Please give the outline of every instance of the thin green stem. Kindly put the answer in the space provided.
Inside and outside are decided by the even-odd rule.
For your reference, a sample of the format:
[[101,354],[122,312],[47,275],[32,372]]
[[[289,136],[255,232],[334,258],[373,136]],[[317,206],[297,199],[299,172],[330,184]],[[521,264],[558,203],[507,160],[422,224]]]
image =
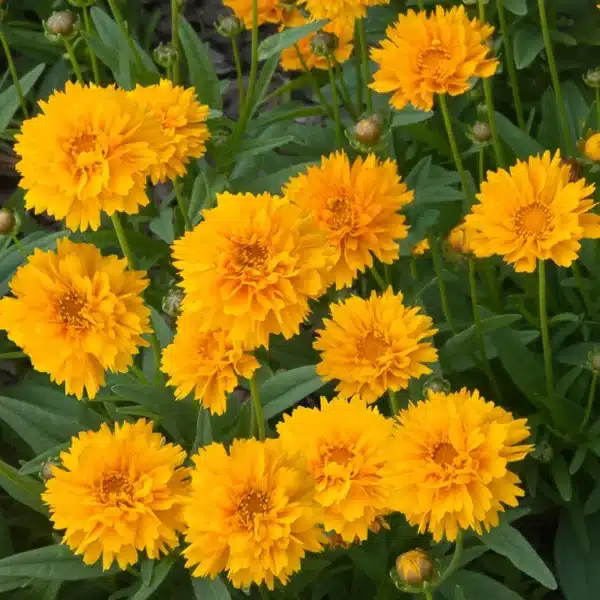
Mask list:
[[236,37],[232,37],[231,42],[235,65],[236,69],[238,89],[239,95],[239,103],[240,111],[244,103],[245,94],[242,68],[241,61],[237,39]]
[[393,417],[398,414],[399,410],[399,407],[397,397],[397,393],[389,388],[388,392],[389,400],[391,415]]
[[479,182],[483,182],[485,175],[485,146],[482,145],[479,149],[478,156],[478,172]]
[[590,386],[587,404],[585,411],[584,417],[580,427],[580,431],[583,431],[586,427],[590,419],[595,399],[596,389],[598,374],[597,370],[593,370],[592,375],[592,380]]
[[[433,594],[431,590],[429,589],[425,589],[424,592],[423,591],[426,600],[433,600]],[[421,0],[421,4],[422,4],[422,0]]]
[[596,87],[595,92],[595,97],[596,95],[595,101],[597,113],[597,124],[599,131],[600,129],[600,87]]
[[163,381],[162,382],[161,365],[161,352],[160,343],[157,335],[156,330],[153,329],[149,336],[155,364],[154,379],[154,383],[156,387],[162,387]]
[[459,565],[462,554],[464,543],[464,536],[463,531],[459,529],[456,537],[455,544],[454,553],[452,559],[445,571],[441,574],[439,578],[436,582],[436,588],[440,585],[446,580],[455,572]]
[[186,231],[191,231],[193,227],[189,217],[187,208],[185,205],[181,191],[181,187],[180,183],[176,177],[173,181],[173,187],[174,189],[178,207],[182,216],[184,224]]
[[470,191],[469,180],[459,151],[457,142],[455,137],[445,94],[439,94],[439,102],[442,113],[443,119],[454,162],[460,178],[462,190],[465,197],[465,201],[467,208],[470,203]]
[[138,67],[140,71],[143,69],[143,63],[139,52],[128,30],[128,27],[118,6],[118,0],[107,0],[112,13],[122,33],[125,37]]
[[26,259],[28,255],[25,249],[14,231],[10,233],[10,235],[18,251],[19,251]]
[[370,72],[369,67],[369,60],[364,23],[364,19],[357,19],[357,23],[358,39],[360,47],[360,53],[363,72],[364,84],[366,87],[366,92],[367,110],[370,114],[373,110],[372,91],[369,87]]
[[447,323],[451,330],[452,334],[456,334],[456,327],[451,312],[448,300],[448,296],[445,281],[444,281],[442,272],[443,268],[442,261],[438,246],[435,239],[430,239],[430,249],[432,257],[435,274],[440,295],[442,310]]
[[416,283],[418,280],[418,271],[416,258],[413,256],[411,256],[410,263],[410,273],[412,278]]
[[258,439],[262,441],[266,437],[264,417],[261,401],[259,394],[256,376],[253,376],[250,382],[250,388],[253,407],[253,410],[255,414],[258,433]]
[[64,37],[64,43],[72,66],[78,82],[82,84],[85,83],[82,72],[76,57],[71,41]]
[[29,118],[29,113],[18,75],[16,69],[11,51],[1,26],[0,24],[0,42],[2,45],[4,51],[15,89],[17,93],[23,114],[25,118]]
[[320,104],[326,111],[331,119],[335,118],[333,110],[326,100],[313,74],[307,65],[297,43],[294,46],[299,60],[304,71],[314,92],[317,96]]
[[[87,45],[88,47],[88,52],[90,59],[95,84],[100,84],[100,74],[98,62],[96,55],[88,41]],[[83,18],[85,30],[88,35],[92,35],[92,26],[90,17],[89,12],[89,7],[84,5],[82,9],[83,13]]]
[[119,213],[116,212],[111,215],[111,220],[120,246],[123,254],[127,261],[130,269],[134,269],[135,267],[132,253],[127,240],[120,218]]
[[381,291],[385,291],[386,290],[388,286],[384,279],[379,272],[374,264],[370,267],[370,271],[377,284]]
[[351,95],[348,89],[344,78],[343,71],[339,63],[338,64],[336,60],[335,64],[337,77],[340,83],[340,91],[343,101],[351,116],[355,121],[358,117],[354,104],[351,99]]
[[29,356],[23,352],[17,351],[12,352],[0,353],[0,360],[8,360],[26,358]]
[[585,286],[585,281],[582,274],[578,263],[574,261],[571,266],[574,277],[578,288],[581,295],[587,312],[589,316],[593,316],[593,303],[588,291]]
[[177,85],[180,83],[180,64],[181,48],[179,32],[180,10],[181,7],[180,0],[171,0],[171,43],[176,52],[175,53],[175,59],[173,64],[172,79],[173,83]]
[[328,71],[330,84],[332,95],[332,100],[334,116],[336,143],[336,146],[339,150],[342,146],[343,141],[342,136],[342,126],[340,116],[338,92],[335,77],[332,58],[328,58]]
[[570,156],[573,151],[573,142],[567,116],[566,108],[563,96],[557,67],[550,34],[546,9],[546,0],[538,0],[538,7],[544,43],[551,75],[559,117],[566,145],[567,152]]
[[539,300],[539,316],[542,340],[544,359],[546,384],[548,397],[552,396],[554,387],[553,382],[552,354],[550,342],[547,308],[547,295],[546,266],[544,260],[538,260],[538,274],[539,288],[538,292]]
[[520,129],[525,130],[526,126],[520,94],[516,67],[512,42],[508,32],[508,28],[504,8],[504,0],[497,0],[497,9],[501,32],[503,40],[505,56],[504,64],[506,65],[510,81],[517,121]]
[[418,0],[417,3],[417,4],[419,11],[423,11],[425,8],[424,4],[424,0]]
[[362,60],[359,51],[360,44],[359,39],[359,21],[357,18],[355,21],[354,46],[355,69],[356,79],[356,83],[357,99],[359,110],[358,109],[359,114],[363,112],[363,104],[364,100],[363,95],[363,87],[364,85],[362,73]]

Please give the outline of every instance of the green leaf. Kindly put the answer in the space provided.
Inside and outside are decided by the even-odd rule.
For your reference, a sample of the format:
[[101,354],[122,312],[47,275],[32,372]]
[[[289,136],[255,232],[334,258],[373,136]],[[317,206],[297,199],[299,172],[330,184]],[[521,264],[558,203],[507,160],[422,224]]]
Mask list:
[[538,142],[514,124],[501,113],[495,112],[497,124],[498,132],[501,138],[513,151],[516,157],[520,159],[526,159],[530,156],[540,154],[544,152],[544,147]]
[[301,39],[317,31],[327,24],[328,20],[320,20],[301,25],[303,26],[288,28],[281,32],[266,38],[260,45],[258,49],[259,60],[265,60],[274,55],[278,54],[285,49],[293,45]]
[[[0,133],[4,132],[20,106],[20,100],[14,85],[0,94]],[[45,68],[45,64],[39,64],[20,79],[20,83],[23,94],[26,97],[29,92],[41,75]]]
[[510,11],[514,14],[519,16],[523,16],[527,14],[527,0],[504,0],[504,7]]
[[30,477],[20,473],[10,465],[0,459],[0,487],[4,489],[12,498],[38,512],[45,515],[48,514],[42,502],[41,497],[44,487],[40,482]]
[[588,359],[589,352],[600,349],[600,344],[589,342],[583,342],[563,348],[555,355],[555,360],[561,363],[581,367],[587,369],[592,369]]
[[495,552],[504,556],[510,560],[514,566],[548,588],[553,590],[557,588],[557,583],[552,573],[538,555],[534,549],[518,530],[503,522],[500,525],[479,536],[483,543]]
[[193,185],[188,212],[192,224],[195,225],[200,221],[202,210],[212,208],[216,203],[216,195],[226,190],[228,186],[228,181],[226,176],[218,173],[213,169],[205,167],[196,178]]
[[206,578],[196,578],[192,577],[192,586],[196,600],[230,600],[231,596],[227,587],[221,578],[218,576],[213,580]]
[[[147,582],[142,582],[139,588],[133,596],[131,596],[130,600],[146,600],[151,597],[154,592],[159,588],[168,575],[175,562],[175,557],[171,555],[164,558],[153,567],[150,578]],[[155,561],[145,561],[148,562],[157,562]]]
[[261,69],[258,78],[255,90],[255,93],[252,110],[250,114],[250,119],[252,117],[261,105],[266,95],[275,72],[279,64],[279,58],[277,54],[273,54],[265,63]]
[[195,87],[198,98],[203,103],[216,110],[222,110],[222,99],[219,80],[211,59],[208,46],[202,42],[192,27],[185,19],[181,18],[180,23],[180,38],[188,66],[190,82]]
[[467,600],[467,598],[464,593],[462,589],[459,585],[457,585],[455,591],[454,596],[454,600]]
[[[522,315],[518,314],[509,314],[505,315],[495,315],[481,320],[481,326],[484,334],[498,329],[507,327],[522,319]],[[468,343],[474,342],[476,338],[477,332],[475,325],[473,325],[468,328],[453,336],[444,344],[444,351],[454,350]]]
[[571,478],[566,461],[560,452],[556,452],[552,464],[552,472],[555,483],[561,497],[566,502],[570,502],[573,494]]
[[516,65],[519,70],[529,67],[544,48],[544,41],[540,30],[532,25],[524,23],[517,28],[514,37],[514,47],[515,61]]
[[29,475],[38,474],[41,470],[43,466],[47,461],[58,458],[61,452],[67,450],[70,445],[70,441],[55,446],[43,452],[31,460],[21,465],[18,473],[25,475]]
[[464,570],[460,570],[451,576],[439,589],[448,600],[454,600],[456,586],[459,586],[467,598],[491,600],[524,600],[521,596],[497,581],[481,573]]
[[304,171],[308,167],[315,164],[314,162],[306,162],[293,165],[270,174],[263,177],[244,178],[241,180],[237,180],[231,184],[235,184],[235,189],[240,191],[256,193],[269,192],[275,194],[281,193],[282,187],[287,183],[289,179]]
[[305,366],[275,374],[260,387],[259,393],[264,409],[264,418],[268,419],[288,409],[321,388],[326,383],[317,375],[315,366]]
[[0,577],[28,577],[39,579],[57,581],[76,581],[112,575],[118,571],[115,565],[111,570],[103,571],[100,562],[93,566],[85,565],[81,557],[74,555],[68,547],[63,545],[53,545],[20,553],[0,560]]
[[406,107],[398,111],[395,111],[392,119],[391,126],[393,128],[401,126],[411,125],[417,123],[430,119],[435,114],[431,111],[423,111],[415,108],[408,104]]

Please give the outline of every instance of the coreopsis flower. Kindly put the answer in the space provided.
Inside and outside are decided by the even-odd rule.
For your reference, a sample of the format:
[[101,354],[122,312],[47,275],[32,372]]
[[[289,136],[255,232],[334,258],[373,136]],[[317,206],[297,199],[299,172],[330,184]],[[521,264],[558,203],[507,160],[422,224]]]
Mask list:
[[600,132],[596,132],[591,134],[585,139],[581,145],[581,149],[586,158],[594,162],[600,162]]
[[469,20],[463,5],[446,10],[438,5],[435,12],[429,13],[410,10],[386,29],[386,37],[381,43],[381,47],[371,49],[371,59],[379,65],[370,87],[378,93],[393,93],[390,102],[396,109],[402,109],[409,103],[422,110],[432,110],[434,94],[460,95],[470,88],[470,80],[475,77],[490,77],[497,71],[498,60],[489,56],[490,50],[486,43],[494,28],[475,19]]
[[311,166],[303,173],[289,180],[283,190],[286,197],[303,209],[311,213],[318,228],[324,232],[335,254],[335,263],[329,274],[329,283],[335,282],[337,290],[349,285],[358,274],[373,265],[373,256],[384,263],[390,264],[400,256],[397,240],[405,238],[408,232],[405,217],[397,212],[413,200],[414,195],[401,180],[397,172],[396,163],[390,160],[379,161],[374,154],[369,154],[366,158],[358,157],[352,163],[343,151],[322,157],[320,166]]
[[495,172],[488,172],[487,179],[481,186],[481,191],[477,196],[479,202],[472,207],[472,213],[466,216],[466,225],[472,251],[479,257],[499,255],[519,272],[534,272],[537,260],[551,260],[560,266],[569,267],[578,255],[581,238],[600,238],[600,217],[590,212],[594,204],[595,185],[587,183],[583,178],[573,181],[571,167],[563,162],[558,152],[552,157],[549,151],[540,156],[530,157],[527,162],[520,161],[508,171],[501,169]]
[[259,367],[259,363],[251,353],[246,352],[243,344],[229,340],[227,333],[223,329],[203,331],[203,317],[201,313],[191,313],[185,312],[178,318],[176,335],[172,343],[163,351],[162,362],[162,369],[169,377],[169,385],[176,386],[176,398],[183,399],[193,390],[195,399],[200,400],[203,405],[214,414],[222,414],[226,411],[227,394],[233,391],[237,385],[239,376],[249,379],[254,371]]
[[299,0],[298,4],[303,4],[311,15],[316,19],[330,19],[343,18],[353,23],[355,19],[365,17],[367,12],[367,8],[373,6],[389,4],[389,0]]
[[288,339],[297,333],[300,325],[309,312],[308,300],[318,297],[325,290],[325,278],[331,265],[331,253],[325,237],[315,226],[310,216],[285,199],[265,193],[260,195],[223,193],[218,195],[218,207],[204,211],[204,221],[173,244],[174,265],[179,269],[186,295],[182,304],[183,310],[202,312],[206,329],[222,328],[230,332],[231,339],[253,346],[265,345],[270,334],[281,334]]
[[526,419],[514,419],[510,413],[486,400],[476,391],[471,392],[464,388],[457,393],[430,392],[427,400],[411,405],[399,414],[395,448],[393,455],[400,473],[396,482],[402,511],[410,523],[418,526],[420,533],[431,532],[435,541],[439,541],[444,537],[450,541],[455,539],[459,530],[472,529],[478,533],[497,525],[499,512],[504,511],[504,505],[514,507],[524,493],[519,486],[520,478],[509,470],[509,463],[521,460],[532,450],[533,446],[522,443],[529,435]]
[[138,86],[128,94],[148,112],[150,118],[159,122],[161,129],[161,135],[158,146],[152,148],[157,152],[158,160],[150,166],[150,175],[153,183],[158,183],[184,175],[190,158],[200,158],[206,151],[206,141],[210,138],[210,133],[205,123],[209,112],[209,107],[199,103],[194,88],[186,88],[174,85],[168,80],[161,80],[159,84],[148,86]]
[[64,530],[63,541],[89,565],[101,560],[103,569],[107,571],[115,560],[122,570],[138,561],[138,552],[142,551],[153,560],[179,544],[178,533],[184,529],[183,508],[187,493],[188,470],[181,467],[185,459],[185,453],[181,447],[166,442],[163,436],[152,431],[152,424],[142,419],[134,423],[115,424],[113,431],[104,423],[98,431],[86,431],[73,438],[69,450],[60,453],[60,463],[50,467],[51,475],[42,498],[49,508],[52,522],[57,530]]
[[356,397],[348,401],[339,397],[329,402],[322,397],[320,409],[299,407],[290,415],[286,415],[277,428],[283,447],[290,452],[300,452],[306,457],[308,468],[315,483],[314,498],[321,508],[324,530],[339,534],[344,542],[350,543],[365,540],[370,530],[379,530],[385,517],[397,508],[399,500],[394,483],[396,458],[393,452],[393,441],[394,421],[386,418],[374,407],[370,407],[361,399]]
[[354,296],[341,303],[331,305],[331,319],[324,319],[324,329],[316,332],[317,337],[313,347],[321,352],[321,361],[317,366],[318,373],[327,381],[335,379],[339,381],[336,388],[341,397],[348,398],[356,394],[370,403],[374,402],[388,390],[396,391],[407,388],[410,379],[431,373],[431,369],[425,364],[437,361],[437,351],[427,339],[437,332],[430,317],[419,313],[419,308],[404,306],[402,293],[395,293],[390,288],[382,295],[372,294],[367,300]]
[[471,244],[471,240],[472,234],[471,230],[467,228],[465,222],[463,221],[453,228],[448,235],[446,242],[447,246],[451,251],[461,255],[468,254],[472,251]]
[[67,239],[58,240],[57,251],[42,251],[37,249],[16,272],[9,286],[13,296],[0,299],[0,328],[6,330],[8,337],[27,354],[36,370],[50,375],[51,379],[59,384],[65,383],[66,392],[82,399],[84,388],[89,398],[93,398],[104,383],[105,371],[126,372],[139,348],[149,344],[141,336],[149,331],[149,310],[144,304],[142,294],[148,283],[145,273],[127,270],[126,261],[115,256],[103,256],[94,245],[73,243]]
[[[258,0],[258,24],[272,23],[292,27],[303,23],[304,17],[299,9],[293,5],[287,6],[283,0]],[[230,8],[237,17],[241,19],[247,29],[252,29],[252,0],[223,0],[224,5]]]
[[284,452],[279,441],[270,439],[265,441],[235,439],[228,453],[223,445],[214,443],[202,449],[193,459],[195,465],[192,471],[190,499],[184,514],[187,526],[186,539],[189,545],[183,553],[187,561],[186,566],[193,568],[193,575],[199,577],[214,577],[224,570],[236,588],[265,583],[272,591],[276,580],[284,584],[292,574],[300,569],[301,560],[307,552],[319,552],[326,539],[318,526],[319,512],[313,498],[313,483],[306,469],[305,462],[301,454],[291,455]]
[[151,167],[157,163],[156,149],[161,143],[161,128],[157,120],[148,118],[147,112],[124,91],[111,86],[105,88],[68,82],[64,92],[58,90],[45,102],[40,102],[41,114],[23,122],[21,133],[16,135],[15,151],[20,159],[15,168],[22,176],[19,186],[26,190],[25,197],[26,208],[38,213],[46,212],[57,219],[65,219],[67,227],[73,230],[99,229],[102,211],[111,216],[114,212],[136,213],[149,202],[145,189],[146,179]]
[[[320,32],[315,32],[297,41],[297,47],[291,46],[283,50],[281,54],[281,65],[284,70],[303,70],[305,65],[308,70],[317,69],[327,70],[330,65],[330,59],[326,53],[320,52],[315,52],[314,41],[318,39],[318,35],[331,35],[333,46],[331,50],[331,59],[340,64],[348,60],[352,54],[353,46],[354,25],[352,21],[342,20],[328,22]],[[305,19],[303,24],[308,23],[310,19]]]
[[422,256],[430,250],[430,245],[429,240],[426,238],[415,244],[411,249],[411,254],[414,256]]

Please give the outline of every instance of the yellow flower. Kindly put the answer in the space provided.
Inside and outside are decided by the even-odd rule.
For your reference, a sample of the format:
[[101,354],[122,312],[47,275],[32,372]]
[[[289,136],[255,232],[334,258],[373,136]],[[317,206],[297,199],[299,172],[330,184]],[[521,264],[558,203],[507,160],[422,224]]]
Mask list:
[[[288,27],[296,26],[302,23],[304,19],[303,14],[295,7],[285,7],[283,0],[258,0],[258,24],[261,25],[267,23],[282,24]],[[252,0],[223,0],[224,5],[230,8],[238,18],[242,20],[247,29],[252,29]]]
[[600,162],[600,132],[596,132],[588,136],[583,143],[582,148],[584,155],[590,160],[596,162]]
[[[352,54],[353,48],[354,22],[343,19],[329,22],[323,27],[321,31],[336,36],[337,42],[333,54],[336,62],[340,64],[348,60]],[[316,68],[326,70],[330,67],[328,58],[314,53],[312,47],[312,42],[316,34],[316,32],[299,40],[297,44],[304,63],[309,70]],[[295,47],[291,46],[283,50],[281,54],[281,65],[284,70],[303,70],[303,66]],[[310,19],[304,19],[304,22],[299,24],[309,23]]]
[[203,317],[201,313],[184,313],[178,318],[177,331],[174,340],[163,352],[162,369],[170,378],[168,384],[176,387],[176,397],[183,400],[193,389],[195,398],[214,414],[222,414],[226,411],[227,394],[235,389],[239,376],[250,378],[259,365],[253,355],[244,351],[244,347],[238,342],[233,342],[227,339],[227,332],[220,330],[203,331]]
[[393,440],[394,422],[380,414],[376,408],[367,406],[363,400],[356,397],[348,401],[337,397],[329,403],[322,397],[320,409],[298,408],[291,415],[286,415],[277,428],[283,447],[290,452],[301,452],[306,458],[309,470],[315,482],[314,498],[322,508],[322,520],[325,531],[338,533],[344,542],[365,541],[370,529],[379,529],[382,525],[382,518],[398,508],[399,499],[394,483],[396,475],[394,468]]
[[423,256],[426,252],[430,250],[429,240],[425,238],[413,246],[410,253],[414,256]]
[[534,272],[537,260],[552,260],[560,266],[569,267],[577,257],[581,238],[600,238],[600,217],[589,212],[594,206],[593,195],[596,187],[592,184],[588,185],[584,179],[571,180],[572,170],[570,165],[563,163],[558,152],[553,157],[547,152],[541,157],[530,157],[527,163],[520,161],[508,171],[488,172],[487,181],[481,184],[481,193],[477,195],[479,202],[472,207],[472,214],[466,216],[466,228],[471,237],[471,247],[477,257],[487,257],[495,254],[501,256],[519,272]]
[[152,431],[152,424],[142,419],[134,423],[115,424],[114,432],[104,423],[99,431],[84,431],[72,439],[70,449],[60,454],[60,465],[51,467],[52,477],[47,481],[43,499],[50,509],[51,519],[56,529],[64,530],[63,541],[88,564],[96,563],[101,557],[103,569],[108,570],[115,559],[121,569],[137,562],[139,551],[144,551],[152,560],[178,545],[178,532],[184,530],[183,509],[187,493],[187,469],[181,468],[186,453],[178,446],[166,443],[163,436]]
[[374,291],[368,301],[355,296],[342,303],[331,305],[332,318],[324,320],[325,329],[316,332],[318,336],[313,347],[321,352],[321,362],[317,367],[318,373],[326,380],[339,379],[337,390],[342,398],[348,398],[356,394],[370,403],[374,402],[389,389],[395,391],[407,388],[409,380],[432,372],[424,363],[437,361],[437,352],[430,342],[424,340],[437,332],[430,317],[420,314],[418,308],[409,308],[404,305],[402,293],[395,294],[389,289],[379,297]]
[[104,371],[126,372],[139,346],[148,344],[141,336],[149,330],[149,311],[144,305],[141,295],[148,283],[144,273],[126,270],[126,261],[115,256],[104,257],[94,245],[76,244],[66,239],[58,240],[57,251],[44,252],[38,249],[28,259],[26,264],[18,269],[9,286],[14,296],[0,299],[0,328],[6,330],[9,338],[27,354],[36,370],[50,375],[53,381],[66,384],[66,392],[82,399],[84,387],[89,398],[93,398],[104,382]]
[[186,567],[195,567],[192,575],[213,577],[226,570],[233,585],[238,588],[264,583],[273,591],[276,579],[285,585],[289,576],[300,569],[301,560],[307,552],[319,552],[325,539],[318,525],[319,511],[313,500],[313,485],[301,455],[286,455],[278,440],[259,441],[235,439],[228,454],[223,445],[214,443],[202,449],[193,459],[195,466],[192,471],[190,501],[185,510],[187,548],[183,553],[187,560]]
[[331,264],[330,252],[325,238],[315,227],[308,215],[282,198],[265,193],[260,195],[223,193],[218,196],[218,207],[204,212],[204,222],[173,244],[174,265],[179,269],[186,294],[182,305],[185,310],[202,312],[206,328],[222,328],[228,330],[232,340],[246,343],[250,346],[266,345],[270,334],[282,334],[286,339],[295,335],[309,311],[308,301],[319,296],[325,289],[324,277]]
[[153,120],[159,121],[161,128],[161,136],[158,141],[159,146],[151,148],[157,152],[158,160],[150,166],[150,175],[153,183],[158,183],[184,175],[190,158],[200,158],[206,151],[205,142],[209,139],[210,134],[205,122],[209,112],[208,106],[200,104],[196,97],[195,89],[175,86],[168,80],[161,80],[160,84],[143,87],[138,85],[135,90],[129,93],[130,97],[145,109]]
[[16,167],[21,176],[20,187],[25,189],[26,208],[38,213],[46,212],[58,219],[66,219],[66,226],[73,230],[99,229],[102,211],[112,216],[115,212],[138,213],[139,207],[148,204],[145,186],[148,170],[158,161],[155,150],[161,143],[160,123],[147,117],[146,111],[128,96],[127,92],[110,87],[84,86],[68,82],[64,92],[55,92],[47,102],[40,102],[41,114],[23,122],[22,132],[16,136],[15,151],[21,158]]
[[316,19],[328,19],[343,18],[352,22],[358,18],[362,18],[366,16],[367,8],[372,6],[389,4],[389,0],[299,0],[299,4],[304,4],[309,13]]
[[397,172],[396,164],[390,160],[380,162],[374,154],[357,158],[351,165],[347,155],[341,151],[322,158],[321,165],[309,167],[305,173],[290,179],[284,188],[284,194],[294,203],[312,214],[318,227],[327,235],[329,242],[335,253],[335,263],[329,275],[329,282],[334,283],[339,290],[350,284],[358,273],[373,265],[373,255],[383,263],[390,264],[400,256],[397,240],[406,238],[408,230],[404,216],[396,212],[413,200],[414,195],[401,180]]
[[525,419],[514,420],[510,413],[483,399],[477,391],[471,392],[464,388],[459,393],[430,392],[427,400],[414,404],[400,413],[395,448],[393,452],[400,474],[396,483],[401,501],[400,509],[411,524],[418,525],[420,533],[431,532],[435,541],[440,541],[444,536],[451,541],[455,539],[459,530],[472,529],[478,533],[497,525],[499,512],[504,511],[504,505],[515,507],[524,493],[518,486],[520,479],[508,469],[508,463],[521,460],[532,450],[532,446],[519,444],[530,435]]
[[493,27],[476,20],[469,20],[463,6],[450,8],[449,12],[439,5],[431,14],[409,10],[406,15],[401,15],[397,22],[387,28],[386,37],[379,48],[371,49],[371,57],[379,66],[369,87],[380,93],[393,92],[390,102],[396,109],[402,109],[409,103],[422,110],[432,110],[434,94],[460,95],[469,89],[471,79],[475,77],[491,77],[496,71],[499,61],[488,57],[489,49],[485,42],[493,34]]
[[447,246],[454,252],[460,254],[468,254],[472,252],[471,243],[472,232],[467,227],[464,221],[452,229],[447,238]]

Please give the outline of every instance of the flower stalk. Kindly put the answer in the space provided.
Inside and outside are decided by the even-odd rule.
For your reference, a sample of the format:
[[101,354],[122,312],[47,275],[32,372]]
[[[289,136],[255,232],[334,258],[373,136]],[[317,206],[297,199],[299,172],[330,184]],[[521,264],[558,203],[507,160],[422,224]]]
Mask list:
[[171,43],[176,52],[173,64],[172,65],[172,80],[175,85],[180,84],[180,64],[181,48],[179,32],[180,14],[180,0],[171,0]]
[[178,207],[182,217],[186,231],[192,231],[192,225],[189,217],[187,208],[183,199],[180,182],[176,177],[172,181]]
[[593,369],[592,374],[592,380],[590,386],[587,403],[584,416],[582,422],[580,426],[580,431],[584,431],[590,419],[592,412],[593,407],[595,400],[596,389],[598,376],[598,371],[595,369]]
[[25,118],[29,118],[29,113],[18,75],[16,69],[11,51],[8,42],[0,24],[0,42],[2,45],[4,51],[15,89],[17,93],[23,114]]
[[543,349],[547,393],[549,397],[553,394],[554,387],[553,380],[552,355],[550,342],[547,309],[547,293],[546,268],[545,261],[541,259],[538,262],[538,277],[539,287],[538,291],[539,299],[539,315],[541,332]]
[[266,436],[264,416],[262,405],[259,393],[256,375],[254,375],[250,381],[250,388],[253,410],[257,427],[258,435],[258,439],[262,441],[265,440]]
[[239,94],[239,103],[240,111],[244,103],[245,99],[245,95],[243,75],[241,61],[238,44],[236,35],[231,38],[231,43],[235,66],[236,70],[238,90]]
[[389,388],[388,392],[391,414],[391,416],[394,417],[398,414],[399,410],[399,408],[397,396],[397,392],[394,391],[390,389]]
[[369,70],[369,62],[368,49],[364,24],[364,19],[357,19],[356,28],[358,36],[358,40],[357,40],[360,52],[363,74],[364,84],[366,87],[366,103],[368,112],[372,112],[373,108],[372,92],[369,86],[370,73]]
[[314,92],[317,96],[321,105],[326,111],[328,115],[331,119],[335,119],[334,113],[331,107],[325,98],[318,84],[311,71],[308,67],[299,47],[297,43],[294,46],[303,69]]
[[339,150],[343,144],[342,131],[342,126],[340,116],[338,91],[335,77],[333,61],[330,55],[328,58],[328,71],[332,97],[335,127],[336,145]]
[[64,41],[65,47],[67,51],[68,56],[77,79],[79,83],[84,84],[85,81],[72,44],[70,40],[66,37],[64,37]]
[[430,239],[430,247],[436,279],[440,295],[442,310],[446,321],[453,335],[456,335],[456,328],[449,304],[447,290],[442,271],[443,269],[442,261],[439,249],[435,239]]

